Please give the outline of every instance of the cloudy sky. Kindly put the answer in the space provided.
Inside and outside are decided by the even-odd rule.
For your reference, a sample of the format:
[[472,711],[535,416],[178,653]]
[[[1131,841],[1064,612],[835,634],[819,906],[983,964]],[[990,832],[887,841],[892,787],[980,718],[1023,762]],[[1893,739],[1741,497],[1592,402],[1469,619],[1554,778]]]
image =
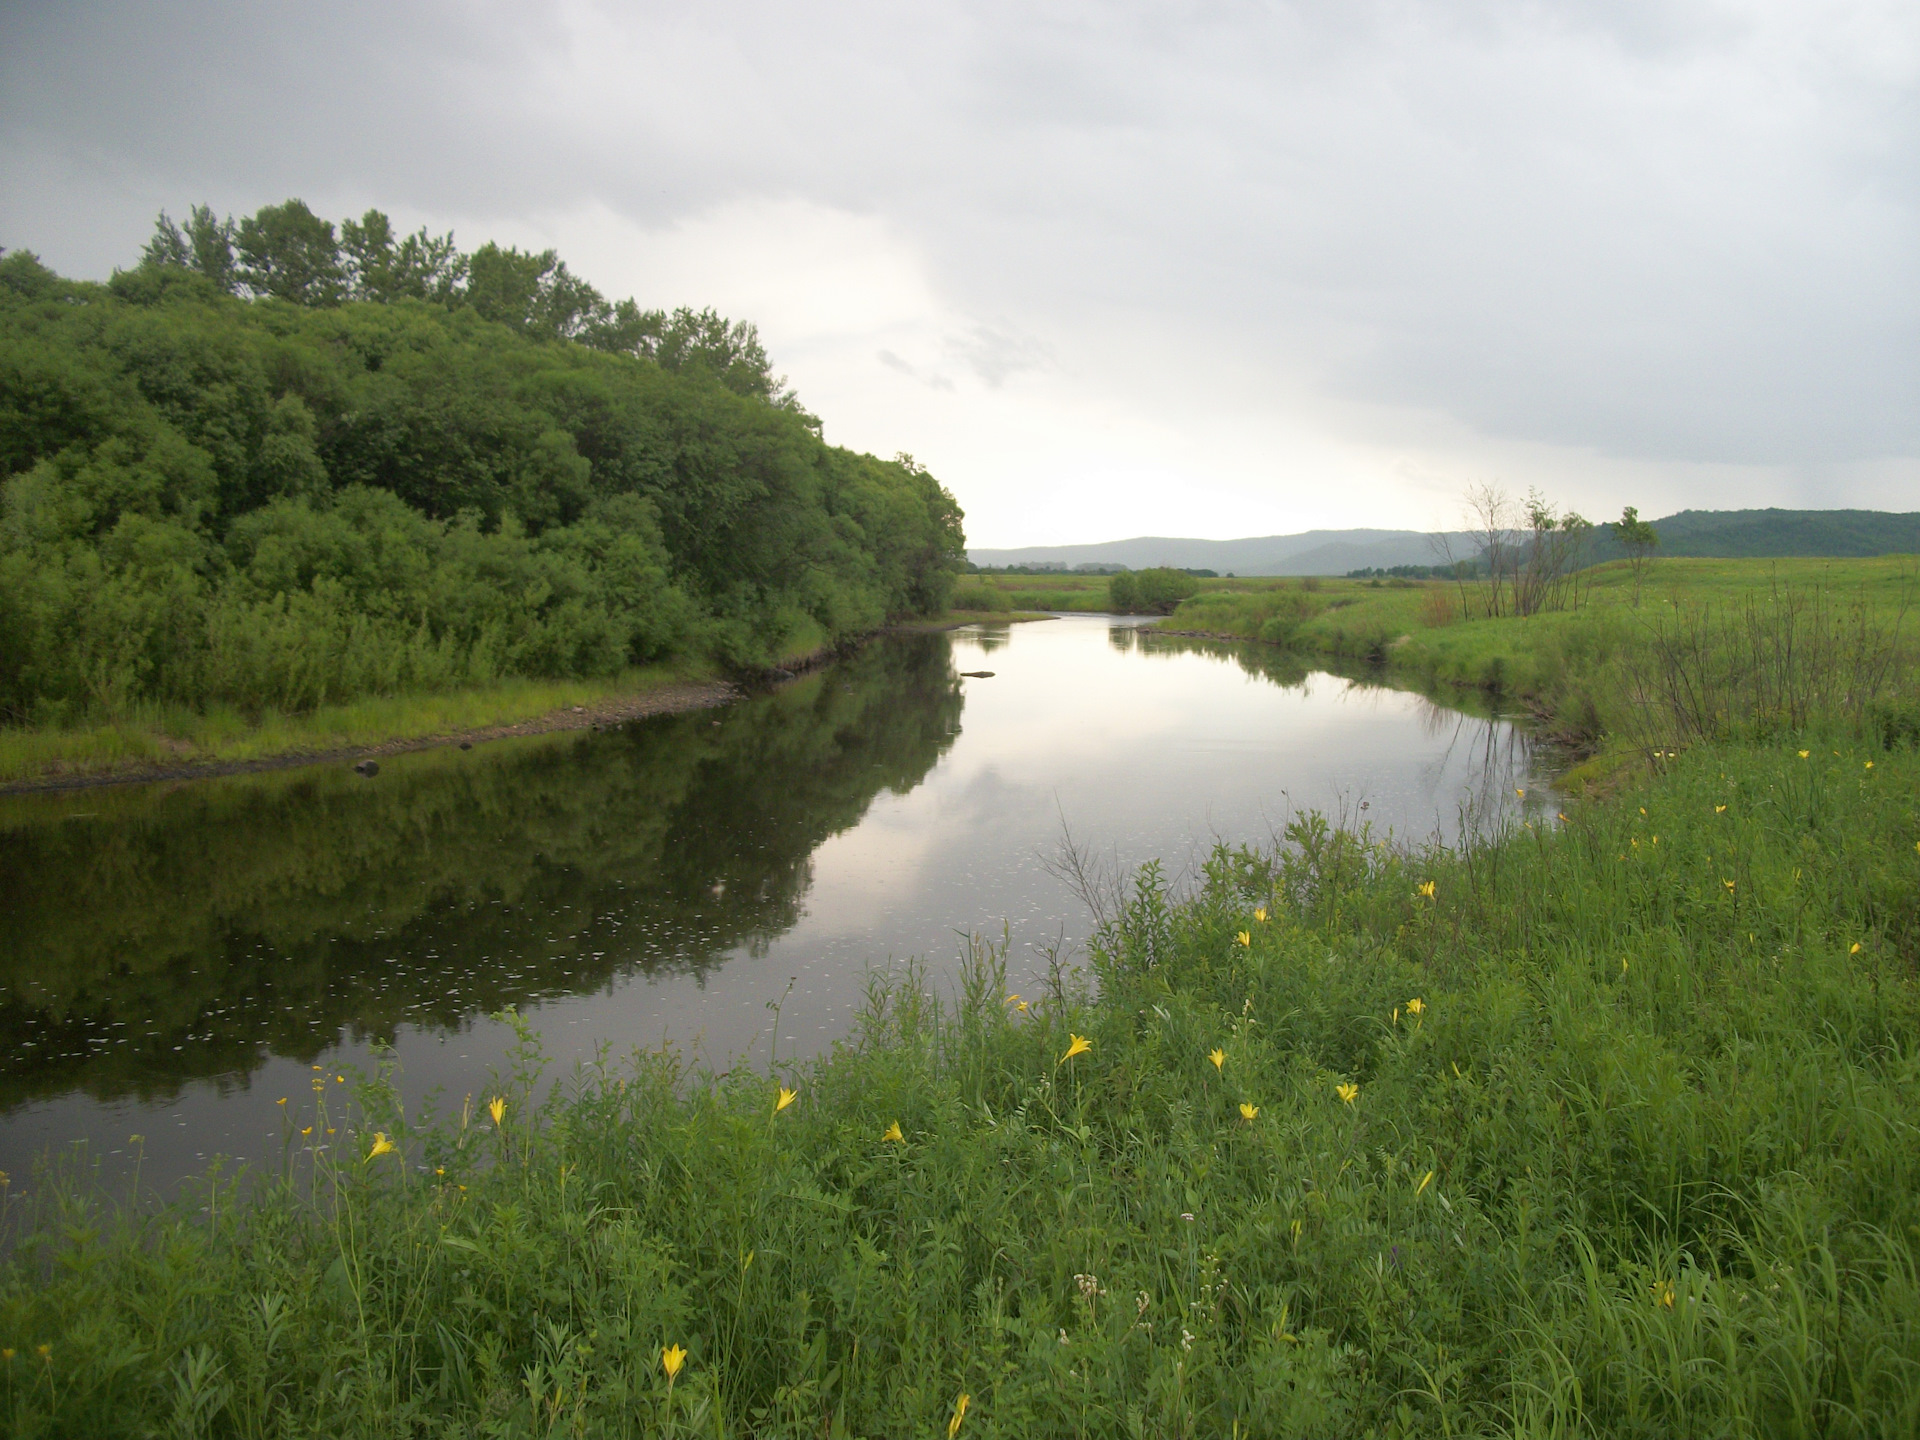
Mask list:
[[295,194],[335,218],[378,205],[404,224],[558,250],[607,293],[655,305],[708,304],[750,319],[836,444],[919,457],[961,497],[976,545],[1090,541],[1146,533],[1231,537],[1320,527],[1449,525],[1470,482],[1533,487],[1592,516],[1761,505],[1920,508],[1920,5],[1887,3],[1483,3],[825,3],[332,5],[69,3],[0,6],[0,244],[31,249],[63,273],[100,278],[135,259],[157,212],[202,201],[238,214]]

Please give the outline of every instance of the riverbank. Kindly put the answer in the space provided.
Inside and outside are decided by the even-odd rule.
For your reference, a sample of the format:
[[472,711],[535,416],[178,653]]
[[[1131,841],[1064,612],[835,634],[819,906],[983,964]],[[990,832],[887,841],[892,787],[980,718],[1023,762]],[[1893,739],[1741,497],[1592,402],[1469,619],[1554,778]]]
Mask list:
[[[496,685],[428,695],[371,698],[301,714],[249,717],[236,711],[144,710],[122,720],[63,730],[0,730],[0,794],[224,775],[318,763],[353,762],[442,745],[476,745],[505,737],[617,725],[644,717],[718,706],[739,698],[741,687],[710,664],[687,662],[639,669],[613,679],[573,681],[507,681]],[[879,633],[906,633],[1053,618],[1036,612],[950,612],[938,618],[898,623]],[[818,646],[781,658],[786,673],[801,673],[839,654],[844,647]]]
[[910,980],[877,986],[853,1038],[815,1065],[705,1076],[665,1054],[587,1068],[550,1087],[531,1048],[496,1086],[429,1117],[400,1114],[389,1084],[320,1072],[285,1104],[283,1161],[242,1201],[223,1179],[168,1210],[111,1209],[77,1180],[13,1176],[0,1281],[0,1390],[12,1433],[117,1435],[161,1429],[183,1415],[203,1430],[396,1433],[426,1423],[510,1433],[934,1433],[962,1409],[960,1435],[1183,1434],[1906,1434],[1920,1422],[1920,994],[1920,753],[1806,736],[1791,746],[1698,746],[1555,826],[1483,834],[1453,849],[1392,850],[1302,817],[1279,852],[1217,852],[1190,895],[1169,895],[1156,870],[1105,894],[1090,977],[1063,970],[1037,994],[1007,995],[993,953],[979,950],[958,995],[937,1004]]

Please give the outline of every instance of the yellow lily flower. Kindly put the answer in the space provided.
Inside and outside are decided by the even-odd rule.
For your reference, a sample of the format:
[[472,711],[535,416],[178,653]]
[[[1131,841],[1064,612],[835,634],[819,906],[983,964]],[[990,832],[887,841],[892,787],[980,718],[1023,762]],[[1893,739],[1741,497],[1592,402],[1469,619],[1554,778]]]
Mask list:
[[1263,907],[1255,909],[1254,918],[1256,922],[1263,923],[1268,919],[1268,911]]
[[1215,1066],[1216,1071],[1222,1071],[1224,1066],[1225,1054],[1223,1049],[1215,1048],[1209,1053],[1208,1058]]
[[1243,930],[1236,933],[1235,939],[1238,944],[1244,947],[1250,947],[1251,941],[1250,932]]
[[883,1141],[899,1143],[904,1143],[905,1138],[899,1123],[896,1119],[889,1126],[883,1135]]
[[1353,1083],[1342,1083],[1336,1087],[1336,1093],[1343,1102],[1350,1105],[1354,1103],[1359,1092],[1359,1087]]
[[376,1131],[372,1148],[366,1158],[369,1162],[380,1155],[394,1151],[396,1147],[384,1132]]
[[776,1114],[788,1107],[797,1100],[797,1092],[782,1086],[778,1092],[775,1110]]
[[506,1110],[506,1102],[504,1098],[496,1096],[490,1100],[487,1108],[496,1128],[500,1127],[503,1123]]
[[1081,1054],[1086,1053],[1092,1048],[1090,1040],[1086,1038],[1070,1032],[1070,1042],[1069,1046],[1056,1065],[1063,1064]]
[[1418,886],[1415,893],[1419,897],[1431,900],[1436,898],[1434,881],[1428,880]]
[[661,1362],[664,1371],[670,1382],[676,1379],[683,1366],[687,1353],[684,1348],[676,1344],[663,1348]]
[[1416,1199],[1420,1196],[1432,1181],[1435,1173],[1431,1168],[1422,1178],[1416,1189]]
[[1250,1123],[1256,1118],[1260,1108],[1247,1102],[1241,1102],[1239,1109],[1242,1119]]
[[970,1394],[963,1393],[958,1396],[953,1413],[947,1428],[948,1440],[953,1440],[959,1430],[970,1403]]
[[1406,1008],[1409,1014],[1416,1016],[1423,1014],[1426,1007],[1424,1001],[1417,996],[1407,1001]]

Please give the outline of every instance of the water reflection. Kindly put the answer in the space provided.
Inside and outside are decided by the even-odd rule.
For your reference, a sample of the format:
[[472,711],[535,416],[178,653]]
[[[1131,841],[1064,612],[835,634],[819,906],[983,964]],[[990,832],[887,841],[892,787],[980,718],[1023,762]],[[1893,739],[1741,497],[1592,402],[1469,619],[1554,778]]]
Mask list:
[[214,781],[0,800],[0,1168],[20,1175],[40,1150],[90,1136],[108,1156],[132,1132],[147,1136],[143,1174],[162,1179],[196,1172],[214,1155],[272,1154],[277,1095],[299,1092],[311,1061],[366,1062],[372,1040],[393,1042],[409,1094],[476,1089],[504,1056],[512,1031],[483,1017],[515,1005],[562,1067],[597,1050],[673,1042],[719,1066],[742,1054],[807,1054],[846,1032],[871,965],[917,955],[939,976],[969,931],[1011,934],[1013,980],[1029,986],[1049,946],[1082,942],[1089,917],[1049,865],[1065,825],[1122,868],[1157,857],[1178,877],[1216,840],[1268,842],[1295,812],[1316,807],[1413,840],[1455,828],[1463,804],[1486,816],[1512,812],[1529,781],[1526,737],[1506,723],[1357,678],[1310,672],[1280,650],[1162,635],[1129,622],[1085,616],[887,640],[785,688],[714,712],[659,719],[609,734],[548,737],[397,757],[368,782],[341,765]]
[[467,753],[448,749],[395,758],[368,782],[342,767],[93,794],[80,809],[70,797],[21,796],[0,808],[0,1106],[77,1088],[97,1098],[168,1096],[188,1080],[247,1072],[267,1053],[309,1060],[342,1038],[391,1040],[400,1024],[449,1028],[475,1015],[601,987],[617,971],[704,973],[737,948],[755,955],[796,922],[810,879],[810,856],[825,838],[855,823],[878,792],[911,790],[954,739],[963,702],[945,642],[927,637],[871,648],[831,672],[712,714],[665,717],[608,737],[550,737]]

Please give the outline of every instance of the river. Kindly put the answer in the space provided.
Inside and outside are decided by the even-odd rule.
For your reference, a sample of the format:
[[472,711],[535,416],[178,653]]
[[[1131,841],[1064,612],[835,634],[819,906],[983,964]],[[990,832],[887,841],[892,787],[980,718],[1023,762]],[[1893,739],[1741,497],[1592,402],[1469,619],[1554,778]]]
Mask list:
[[39,1157],[73,1148],[110,1178],[139,1158],[142,1178],[166,1185],[221,1157],[243,1164],[279,1153],[277,1099],[304,1094],[315,1064],[340,1074],[390,1045],[409,1096],[481,1092],[512,1038],[494,1014],[515,1006],[561,1071],[596,1052],[671,1044],[705,1064],[814,1054],[847,1031],[871,970],[917,957],[940,987],[972,934],[1009,938],[1012,985],[1031,988],[1051,952],[1080,959],[1090,917],[1053,861],[1067,832],[1111,869],[1158,858],[1177,882],[1216,841],[1269,843],[1296,812],[1318,808],[1402,840],[1454,834],[1464,805],[1489,818],[1546,803],[1524,729],[1376,683],[1309,670],[1271,648],[1179,639],[1112,616],[1062,616],[1057,620],[885,638],[776,690],[709,712],[654,718],[601,734],[575,732],[397,755],[366,779],[342,763],[245,776],[0,798],[0,1167],[23,1186]]

